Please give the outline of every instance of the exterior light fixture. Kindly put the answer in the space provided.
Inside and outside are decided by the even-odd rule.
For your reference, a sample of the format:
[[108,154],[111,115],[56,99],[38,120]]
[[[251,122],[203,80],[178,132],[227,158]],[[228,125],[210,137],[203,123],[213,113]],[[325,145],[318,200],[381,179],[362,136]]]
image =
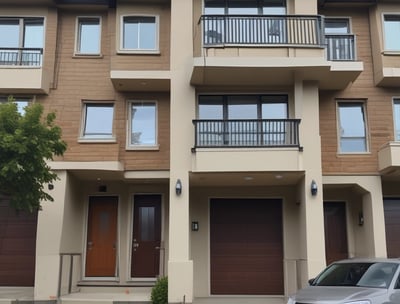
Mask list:
[[176,182],[175,188],[176,194],[176,195],[180,195],[182,191],[182,184],[180,179],[179,178]]
[[318,190],[317,183],[313,180],[312,179],[311,186],[311,193],[313,196],[317,195]]
[[363,226],[364,224],[364,218],[363,213],[361,210],[358,215],[358,224],[359,226]]

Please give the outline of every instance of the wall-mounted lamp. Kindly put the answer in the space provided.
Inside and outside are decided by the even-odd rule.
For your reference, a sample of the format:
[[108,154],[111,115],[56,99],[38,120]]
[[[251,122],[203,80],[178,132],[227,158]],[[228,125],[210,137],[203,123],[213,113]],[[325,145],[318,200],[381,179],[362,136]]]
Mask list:
[[361,210],[358,215],[358,224],[359,226],[363,226],[364,224],[364,218],[363,213]]
[[198,231],[199,229],[199,222],[197,221],[193,221],[191,225],[191,230],[194,231]]
[[311,193],[313,196],[317,195],[318,190],[317,183],[313,180],[312,179],[311,186]]
[[175,188],[176,194],[176,195],[180,195],[182,192],[182,184],[180,179],[179,178],[176,182]]
[[49,190],[53,190],[54,188],[54,186],[51,182],[49,185],[48,183],[48,188]]

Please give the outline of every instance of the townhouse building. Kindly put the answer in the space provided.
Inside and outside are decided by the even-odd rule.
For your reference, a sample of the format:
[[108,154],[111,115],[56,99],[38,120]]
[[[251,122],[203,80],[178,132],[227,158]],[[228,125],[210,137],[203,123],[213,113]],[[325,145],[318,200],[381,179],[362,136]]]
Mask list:
[[2,0],[0,4],[0,102],[13,95],[21,110],[30,103],[42,103],[46,111],[54,111],[69,149],[49,163],[60,179],[47,188],[56,201],[42,203],[42,210],[33,214],[14,213],[4,197],[0,201],[0,303],[88,303],[141,303],[149,301],[151,289],[159,276],[169,276],[169,303],[286,303],[287,296],[302,287],[329,262],[348,257],[399,257],[400,252],[400,4],[397,0]]

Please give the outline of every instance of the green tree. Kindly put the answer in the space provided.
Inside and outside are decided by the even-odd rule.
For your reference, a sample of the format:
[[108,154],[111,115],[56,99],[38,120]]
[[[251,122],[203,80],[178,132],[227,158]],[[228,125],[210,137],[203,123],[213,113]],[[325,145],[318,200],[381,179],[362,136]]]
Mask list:
[[26,106],[24,114],[19,113],[17,106],[13,99],[9,97],[9,102],[4,103],[0,103],[0,193],[9,197],[11,205],[18,210],[26,210],[31,212],[41,208],[40,202],[44,200],[53,201],[52,197],[44,191],[44,186],[58,179],[56,173],[52,172],[45,160],[52,160],[54,155],[62,155],[66,149],[66,144],[61,138],[61,129],[54,124],[55,117],[55,113],[50,113],[43,117],[43,105],[36,103]]

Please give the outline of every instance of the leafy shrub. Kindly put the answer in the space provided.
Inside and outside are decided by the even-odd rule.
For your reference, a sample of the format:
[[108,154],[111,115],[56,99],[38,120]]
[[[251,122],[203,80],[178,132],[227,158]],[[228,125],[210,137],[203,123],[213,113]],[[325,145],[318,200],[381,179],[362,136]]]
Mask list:
[[168,278],[166,277],[161,277],[160,279],[159,277],[155,285],[152,289],[151,294],[151,300],[153,304],[168,304]]

